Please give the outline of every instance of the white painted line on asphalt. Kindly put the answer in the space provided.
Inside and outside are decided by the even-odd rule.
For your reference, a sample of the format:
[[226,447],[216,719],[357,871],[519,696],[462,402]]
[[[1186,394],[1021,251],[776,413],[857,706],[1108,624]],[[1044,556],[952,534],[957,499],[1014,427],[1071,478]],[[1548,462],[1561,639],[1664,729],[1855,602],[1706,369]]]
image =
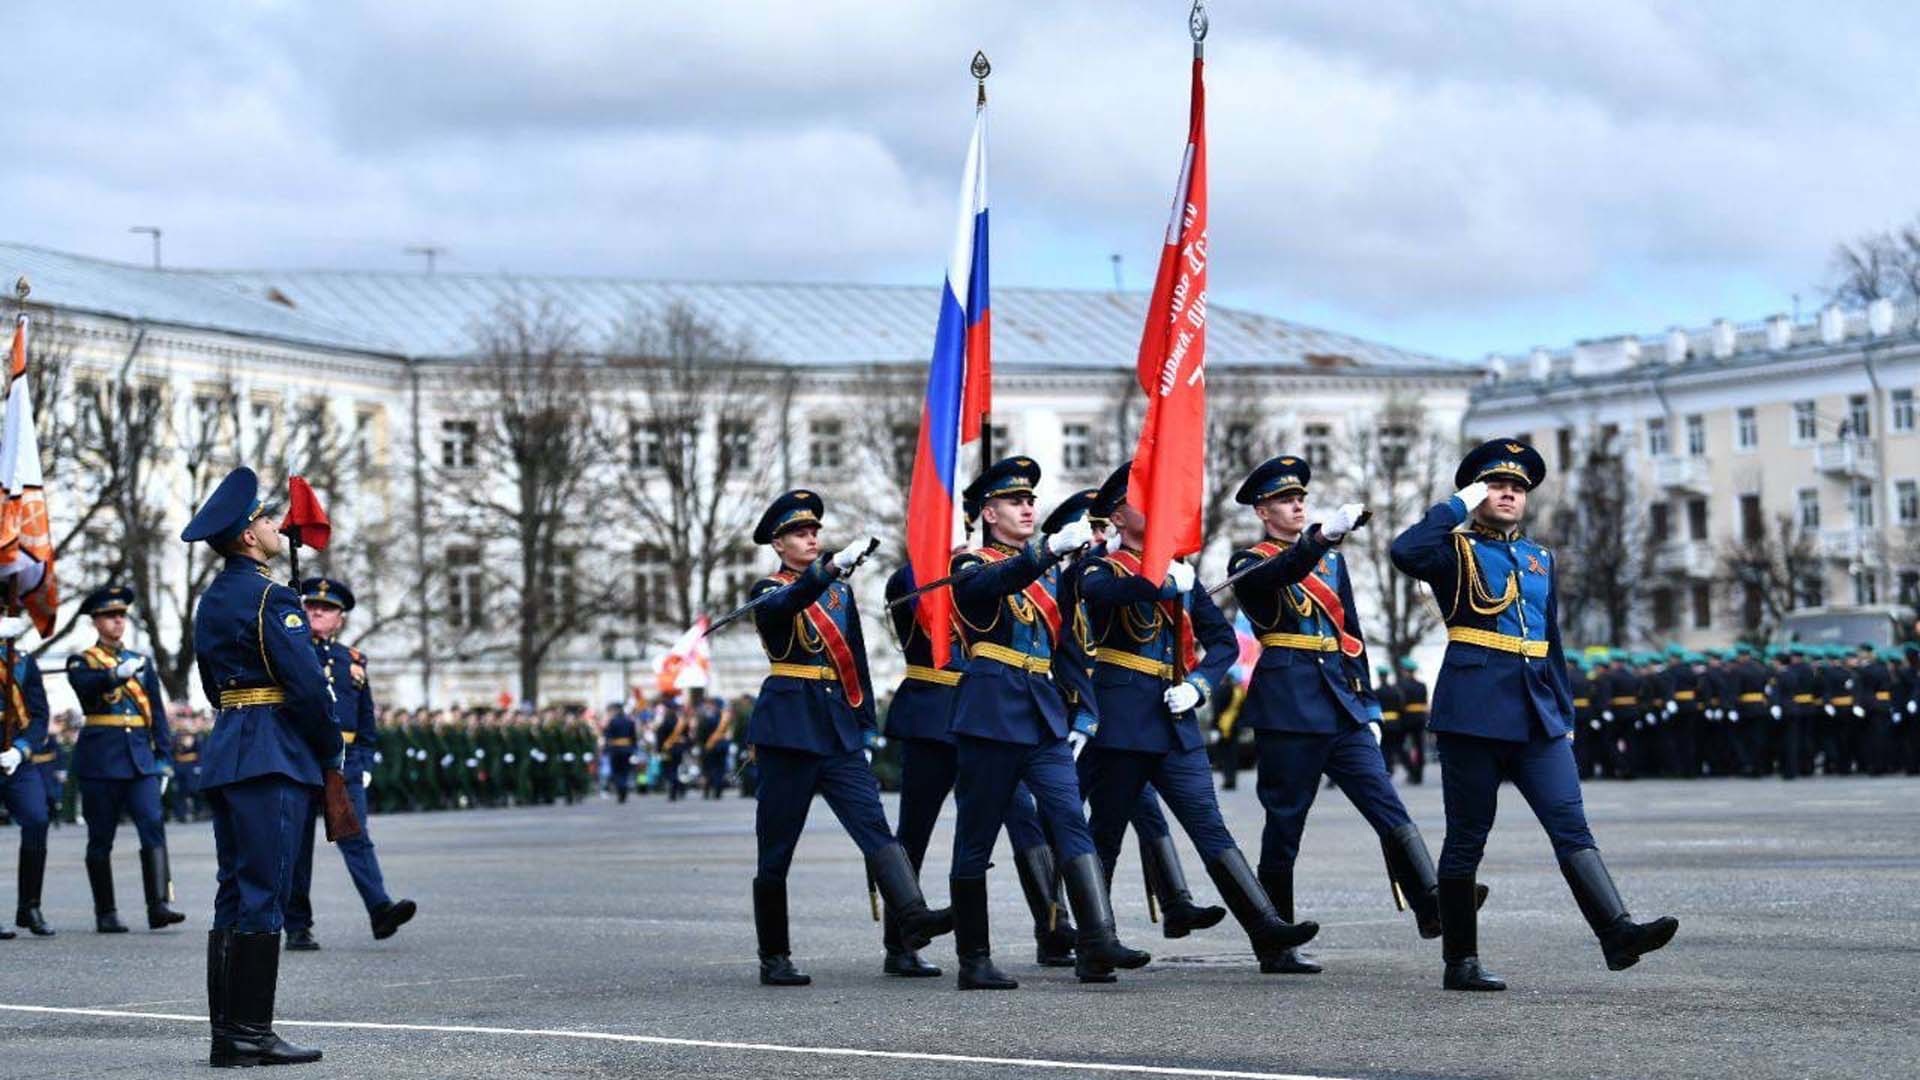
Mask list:
[[110,1003],[90,1007],[98,1009],[127,1009],[139,1007],[147,1007],[166,1004],[192,1003],[205,999],[199,998],[187,998],[185,999],[165,999],[150,1001],[142,1001],[119,1003]]
[[[950,1064],[992,1065],[1022,1068],[1237,1080],[1349,1080],[1314,1074],[1261,1072],[1104,1062],[994,1057],[973,1055],[741,1042],[559,1029],[524,1029],[484,1026],[293,1020],[275,1019],[275,1026],[538,1037],[827,1057],[862,1058]],[[94,1009],[0,1004],[0,1011],[24,1013],[174,1021],[207,1024],[205,1015],[163,1014]]]
[[401,988],[468,983],[512,980],[525,978],[525,974],[505,974],[503,975],[467,977],[380,984],[381,988]]

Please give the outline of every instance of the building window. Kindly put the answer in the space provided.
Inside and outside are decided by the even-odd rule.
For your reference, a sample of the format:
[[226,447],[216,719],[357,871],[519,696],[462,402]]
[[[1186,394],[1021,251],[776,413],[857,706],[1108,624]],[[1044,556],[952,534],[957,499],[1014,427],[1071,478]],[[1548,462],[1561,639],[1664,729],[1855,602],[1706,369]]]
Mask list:
[[1795,443],[1802,444],[1814,442],[1818,437],[1816,404],[1813,400],[1794,401],[1792,408],[1793,424],[1793,439]]
[[1687,450],[1690,457],[1703,457],[1707,451],[1707,443],[1704,416],[1697,414],[1686,416],[1685,423]]
[[1411,429],[1405,424],[1388,424],[1380,426],[1376,435],[1378,445],[1380,467],[1392,473],[1398,473],[1406,468],[1409,460],[1413,436]]
[[1304,453],[1310,467],[1317,470],[1328,468],[1331,462],[1332,426],[1327,423],[1307,423],[1302,426],[1305,446]]
[[1649,533],[1651,541],[1656,544],[1668,541],[1671,537],[1671,517],[1668,503],[1660,502],[1649,505]]
[[1823,579],[1816,573],[1802,578],[1797,582],[1795,593],[1795,602],[1797,607],[1823,607],[1825,599]]
[[1896,482],[1896,522],[1902,526],[1912,526],[1920,523],[1920,484],[1910,478]]
[[1069,473],[1077,473],[1089,470],[1093,464],[1092,424],[1084,422],[1069,422],[1062,425],[1062,468]]
[[754,428],[753,421],[746,419],[724,419],[719,422],[718,435],[721,471],[729,474],[736,473],[753,468],[753,448]]
[[1703,498],[1689,499],[1687,506],[1688,534],[1691,540],[1704,541],[1708,539],[1708,501]]
[[455,546],[446,550],[446,563],[448,575],[447,618],[452,626],[460,630],[478,630],[483,622],[485,596],[479,549],[471,547]]
[[1862,570],[1852,575],[1854,601],[1856,605],[1878,604],[1878,574],[1870,570]]
[[837,470],[844,467],[844,448],[843,444],[844,424],[840,419],[816,418],[809,421],[808,463],[811,470]]
[[1694,629],[1710,629],[1712,620],[1711,605],[1711,585],[1707,583],[1696,583],[1691,588],[1691,624]]
[[546,625],[553,626],[572,622],[577,612],[576,563],[577,553],[569,548],[554,552],[542,585],[541,599],[543,616]]
[[1902,570],[1898,576],[1898,593],[1897,602],[1903,605],[1910,606],[1920,605],[1920,571],[1910,570]]
[[1892,431],[1899,433],[1909,433],[1914,430],[1915,419],[1913,391],[1908,387],[1891,390],[1890,401],[1890,426]]
[[277,432],[279,411],[277,402],[269,398],[251,401],[249,417],[252,440],[250,455],[254,461],[271,460],[283,456],[276,452],[275,439]]
[[1762,593],[1758,586],[1748,583],[1743,586],[1742,595],[1742,629],[1749,631],[1756,630],[1760,627],[1764,611]]
[[644,628],[670,621],[673,611],[673,578],[668,553],[664,547],[652,544],[641,544],[635,550],[634,561],[634,611],[636,623]]
[[1758,434],[1757,413],[1753,407],[1738,409],[1736,413],[1736,430],[1735,445],[1737,450],[1746,451],[1756,449],[1758,445]]
[[919,446],[919,429],[917,421],[912,423],[895,423],[890,430],[890,445],[893,465],[896,476],[911,479]]
[[1570,427],[1557,428],[1556,437],[1559,467],[1561,471],[1570,471],[1574,466],[1574,448],[1573,431]]
[[1663,586],[1652,590],[1652,612],[1654,628],[1658,633],[1672,630],[1677,622],[1676,602],[1675,591],[1671,588]]
[[751,546],[734,548],[719,560],[721,584],[721,593],[718,606],[730,608],[745,602],[752,587],[759,577],[754,565],[759,552]]
[[1011,449],[1010,430],[1008,425],[1004,423],[990,424],[990,431],[993,455],[998,459],[1010,456],[1015,452]]
[[1819,528],[1821,519],[1818,491],[1812,488],[1804,488],[1797,491],[1797,516],[1801,529],[1814,530]]
[[1871,412],[1867,395],[1853,395],[1849,398],[1848,421],[1848,429],[1843,435],[1862,440],[1871,436]]
[[1667,456],[1670,452],[1670,441],[1666,422],[1664,418],[1651,418],[1646,423],[1648,453],[1650,457],[1659,458]]
[[476,422],[465,420],[448,420],[441,423],[441,455],[443,467],[464,469],[477,467],[477,446],[478,428]]
[[1859,481],[1852,487],[1850,501],[1850,514],[1855,528],[1870,529],[1875,526],[1874,498],[1872,482]]
[[1739,505],[1741,525],[1741,538],[1748,542],[1756,542],[1762,539],[1765,529],[1761,502],[1759,494],[1750,493],[1739,496]]

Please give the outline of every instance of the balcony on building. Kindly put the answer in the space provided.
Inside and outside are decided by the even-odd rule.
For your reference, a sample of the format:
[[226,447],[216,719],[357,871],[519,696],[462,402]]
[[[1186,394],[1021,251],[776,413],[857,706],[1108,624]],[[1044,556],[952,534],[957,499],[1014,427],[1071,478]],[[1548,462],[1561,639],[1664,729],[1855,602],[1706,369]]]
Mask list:
[[1815,461],[1817,469],[1825,474],[1863,479],[1877,479],[1879,471],[1870,440],[1849,438],[1819,443],[1816,448]]
[[1855,526],[1821,529],[1818,538],[1818,552],[1822,558],[1866,565],[1878,565],[1880,561],[1880,552],[1875,530]]
[[1702,457],[1668,455],[1654,458],[1654,468],[1656,484],[1663,489],[1674,492],[1696,495],[1711,495],[1711,487],[1707,460]]
[[1655,546],[1653,553],[1653,569],[1657,574],[1681,576],[1692,580],[1706,580],[1715,577],[1716,562],[1713,550],[1708,542],[1696,540],[1672,540]]

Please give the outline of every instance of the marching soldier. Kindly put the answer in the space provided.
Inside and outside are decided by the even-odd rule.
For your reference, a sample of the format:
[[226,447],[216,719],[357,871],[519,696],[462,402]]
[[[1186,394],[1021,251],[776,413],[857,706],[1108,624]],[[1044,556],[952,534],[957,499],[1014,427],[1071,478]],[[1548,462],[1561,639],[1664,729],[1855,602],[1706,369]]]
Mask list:
[[[1267,816],[1259,875],[1281,918],[1292,921],[1294,868],[1301,837],[1323,773],[1338,785],[1380,838],[1392,882],[1413,911],[1421,937],[1439,936],[1439,913],[1431,854],[1387,775],[1374,730],[1382,713],[1370,685],[1364,645],[1348,570],[1335,547],[1365,519],[1364,506],[1342,505],[1325,524],[1308,525],[1306,503],[1312,468],[1297,455],[1271,458],[1252,471],[1235,494],[1236,502],[1254,508],[1266,532],[1263,541],[1235,552],[1229,563],[1235,594],[1262,644],[1243,715],[1251,717],[1259,742],[1259,797]],[[1313,974],[1322,968],[1290,948],[1262,958],[1262,972]]]
[[1400,658],[1400,672],[1395,688],[1400,699],[1402,718],[1410,760],[1408,783],[1415,786],[1423,784],[1426,757],[1426,736],[1429,707],[1429,693],[1427,685],[1419,678],[1418,664],[1411,655]]
[[1519,789],[1550,836],[1564,876],[1600,944],[1609,970],[1622,970],[1670,941],[1679,924],[1669,916],[1642,924],[1632,921],[1588,829],[1571,742],[1572,709],[1559,627],[1553,554],[1520,533],[1528,494],[1545,478],[1545,463],[1534,449],[1516,441],[1500,439],[1485,443],[1468,454],[1456,472],[1457,492],[1396,538],[1390,551],[1396,569],[1429,583],[1445,610],[1449,641],[1430,722],[1439,737],[1447,828],[1439,868],[1439,892],[1447,990],[1502,991],[1506,984],[1481,967],[1477,955],[1475,875],[1493,820],[1498,787],[1506,779]]
[[[375,940],[387,939],[416,914],[417,906],[411,898],[395,901],[388,895],[374,845],[367,830],[367,793],[378,743],[374,705],[367,677],[367,660],[363,652],[335,642],[356,602],[350,586],[337,579],[314,577],[301,581],[300,592],[312,635],[312,645],[334,695],[345,751],[343,780],[362,829],[337,845],[351,879],[368,912]],[[310,892],[314,852],[314,826],[319,823],[320,808],[316,803],[309,811],[308,824],[303,830],[285,918],[286,950],[313,951],[320,947],[312,935],[313,916]]]
[[699,714],[700,720],[696,734],[701,750],[700,760],[703,785],[702,798],[716,800],[723,797],[727,779],[731,721],[725,708],[719,701],[709,698],[702,702]]
[[1885,775],[1890,761],[1891,715],[1893,692],[1892,676],[1884,657],[1871,645],[1862,643],[1858,648],[1859,663],[1855,670],[1856,706],[1863,713],[1860,725],[1859,756],[1862,769],[1875,776]]
[[[54,936],[40,910],[49,828],[49,802],[42,782],[43,772],[33,759],[49,744],[50,713],[40,669],[30,653],[16,649],[14,643],[32,624],[23,616],[0,617],[0,648],[10,661],[4,669],[4,701],[0,701],[0,799],[20,833],[15,925],[41,937]],[[15,933],[0,926],[0,941],[15,938]]]
[[1029,457],[1012,457],[988,466],[965,491],[979,507],[985,545],[952,558],[954,607],[967,647],[967,667],[956,692],[951,729],[957,738],[956,825],[951,880],[961,989],[1014,989],[1019,984],[992,964],[985,875],[997,837],[1020,785],[1024,780],[1050,833],[1076,925],[1075,970],[1082,982],[1112,982],[1116,969],[1136,969],[1151,961],[1148,953],[1124,947],[1117,936],[1107,885],[1086,824],[1068,736],[1070,729],[1062,688],[1090,699],[1084,666],[1072,659],[1056,664],[1064,629],[1059,560],[1092,542],[1092,527],[1084,520],[1067,523],[1054,536],[1037,538],[1034,492],[1041,470]]
[[91,616],[99,640],[94,646],[69,656],[66,673],[86,717],[72,756],[71,772],[79,785],[88,835],[85,862],[94,900],[98,933],[127,933],[117,914],[110,855],[121,812],[131,815],[139,836],[143,888],[149,929],[159,929],[184,921],[184,914],[171,908],[172,891],[162,805],[162,789],[171,774],[171,741],[164,695],[149,658],[122,646],[133,596],[130,588],[110,586],[93,591],[81,604],[81,614]]
[[1402,722],[1401,696],[1394,682],[1391,665],[1382,663],[1374,667],[1374,691],[1381,710],[1381,754],[1390,778],[1397,764],[1405,758],[1405,734]]
[[201,596],[193,620],[194,641],[202,687],[219,710],[202,753],[202,786],[212,814],[219,873],[208,953],[208,985],[212,1043],[210,1063],[217,1067],[304,1063],[320,1060],[320,1052],[286,1043],[272,1031],[282,927],[301,830],[307,827],[309,807],[323,785],[323,768],[341,768],[344,744],[333,716],[334,698],[311,644],[311,632],[294,590],[271,579],[267,563],[284,550],[275,518],[260,501],[257,475],[244,466],[227,475],[180,534],[183,542],[207,541],[226,561]]
[[609,705],[610,714],[602,733],[602,744],[610,780],[620,804],[626,803],[633,784],[634,759],[638,741],[638,728],[633,718],[619,702]]
[[1577,771],[1583,780],[1597,775],[1595,743],[1600,724],[1593,704],[1594,684],[1583,665],[1575,657],[1568,657],[1567,669],[1574,724],[1574,748]]
[[749,735],[760,769],[756,830],[760,863],[752,886],[762,985],[805,986],[812,980],[790,962],[786,878],[813,796],[822,795],[865,856],[869,878],[883,896],[903,949],[916,952],[952,928],[950,914],[927,908],[907,853],[887,826],[876,782],[863,749],[876,728],[871,679],[854,593],[846,578],[871,544],[822,554],[818,538],[825,504],[815,492],[794,489],[774,499],[755,529],[753,542],[772,546],[781,568],[753,585],[755,625],[771,666],[751,718]]
[[1677,775],[1685,779],[1699,779],[1701,772],[1700,741],[1703,722],[1702,699],[1710,694],[1710,687],[1704,676],[1704,659],[1696,654],[1682,652],[1669,663],[1666,676],[1672,688],[1667,729],[1671,756]]
[[1125,502],[1130,464],[1123,464],[1101,489],[1091,514],[1110,520],[1120,533],[1120,543],[1103,557],[1087,559],[1077,578],[1094,642],[1093,713],[1098,723],[1079,759],[1095,846],[1109,881],[1127,828],[1149,784],[1165,798],[1200,853],[1214,884],[1250,940],[1263,970],[1317,933],[1317,923],[1293,924],[1282,917],[1225,826],[1218,805],[1196,712],[1218,688],[1239,655],[1233,630],[1186,563],[1173,561],[1164,583],[1142,577],[1141,546],[1145,539],[1146,517]]

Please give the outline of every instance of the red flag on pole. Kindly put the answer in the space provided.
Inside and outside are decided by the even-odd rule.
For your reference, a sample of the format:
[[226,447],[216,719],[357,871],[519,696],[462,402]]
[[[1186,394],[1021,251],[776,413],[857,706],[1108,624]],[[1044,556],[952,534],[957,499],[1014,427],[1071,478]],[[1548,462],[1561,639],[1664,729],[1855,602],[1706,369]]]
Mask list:
[[1203,70],[1197,42],[1204,33],[1203,22],[1196,30],[1196,54],[1193,61],[1189,137],[1137,361],[1137,375],[1148,404],[1129,478],[1128,503],[1147,518],[1141,575],[1154,582],[1162,579],[1172,558],[1199,551],[1204,492],[1205,386],[1204,382],[1207,267],[1207,202]]
[[317,551],[324,551],[330,540],[330,523],[326,512],[308,483],[302,476],[295,476],[289,479],[288,506],[280,531],[292,537],[296,544],[303,544]]

